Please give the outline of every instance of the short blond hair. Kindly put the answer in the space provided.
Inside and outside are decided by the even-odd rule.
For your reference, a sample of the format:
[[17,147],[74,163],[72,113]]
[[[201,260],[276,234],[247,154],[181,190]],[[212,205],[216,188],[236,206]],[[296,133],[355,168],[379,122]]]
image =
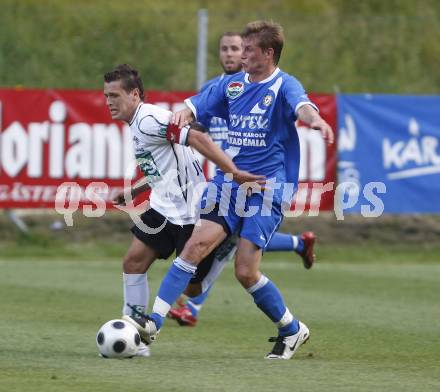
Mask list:
[[257,39],[257,45],[262,49],[267,49],[272,48],[274,51],[274,65],[278,64],[281,54],[284,43],[284,38],[283,29],[280,24],[270,21],[255,21],[247,24],[245,28],[241,34],[242,38],[248,38],[254,35]]

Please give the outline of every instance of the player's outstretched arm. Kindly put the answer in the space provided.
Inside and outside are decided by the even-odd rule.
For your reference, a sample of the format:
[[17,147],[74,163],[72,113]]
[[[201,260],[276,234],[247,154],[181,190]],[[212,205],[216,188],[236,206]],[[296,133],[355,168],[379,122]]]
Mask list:
[[324,138],[328,144],[332,144],[334,141],[334,134],[332,129],[328,123],[324,120],[322,118],[316,110],[310,105],[302,105],[298,110],[297,117],[302,121],[309,125],[312,129],[319,130]]
[[195,129],[192,124],[192,126],[188,134],[188,144],[195,149],[209,160],[216,164],[225,174],[231,173],[233,177],[233,180],[240,184],[247,182],[251,183],[254,182],[263,186],[265,182],[265,177],[260,175],[255,175],[245,171],[239,170],[233,162],[231,158],[225,154],[221,148],[216,144],[212,140],[207,134]]

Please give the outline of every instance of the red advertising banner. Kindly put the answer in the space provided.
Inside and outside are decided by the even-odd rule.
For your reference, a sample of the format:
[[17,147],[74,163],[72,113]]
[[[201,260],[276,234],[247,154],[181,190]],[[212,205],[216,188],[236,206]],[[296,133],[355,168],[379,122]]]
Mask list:
[[[129,126],[112,120],[105,105],[105,100],[101,91],[63,90],[0,89],[0,208],[53,208],[58,188],[63,183],[76,184],[75,188],[81,195],[80,205],[90,204],[100,207],[110,207],[112,198],[123,189],[124,181],[130,182],[139,176],[134,167]],[[326,183],[334,183],[336,170],[336,147],[326,147],[319,134],[299,126],[302,156],[300,178],[302,182],[297,197],[296,208],[319,208],[319,198],[321,210],[333,208],[333,191],[324,193],[322,198],[318,197]],[[149,91],[147,95],[147,101],[174,111],[182,107],[184,99],[193,92],[167,92]],[[336,129],[336,103],[333,95],[313,95],[312,99],[320,108],[322,116]]]
[[[309,215],[319,211],[323,211],[332,210],[334,206],[334,197],[336,185],[336,177],[337,155],[336,142],[330,145],[326,144],[319,131],[312,130],[303,124],[297,124],[297,129],[299,134],[301,155],[299,178],[299,187],[292,209],[296,211],[293,213],[299,215],[305,210],[309,211]],[[325,119],[332,128],[335,134],[337,129],[337,116],[336,99],[334,95],[313,94],[309,94],[310,99],[317,105],[320,111],[320,115]]]

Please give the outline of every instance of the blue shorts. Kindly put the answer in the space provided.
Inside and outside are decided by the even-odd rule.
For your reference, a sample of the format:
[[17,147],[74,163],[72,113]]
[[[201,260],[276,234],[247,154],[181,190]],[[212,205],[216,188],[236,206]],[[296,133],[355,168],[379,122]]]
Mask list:
[[264,249],[283,220],[282,207],[283,190],[274,189],[273,193],[267,192],[261,193],[253,193],[249,196],[244,187],[240,188],[235,182],[225,182],[222,175],[218,175],[211,180],[205,190],[201,200],[201,218],[214,221],[218,223],[218,217],[212,218],[212,212],[218,208],[218,214],[223,219],[229,230],[229,234],[233,234],[237,233],[240,237],[245,238],[253,243],[260,248]]

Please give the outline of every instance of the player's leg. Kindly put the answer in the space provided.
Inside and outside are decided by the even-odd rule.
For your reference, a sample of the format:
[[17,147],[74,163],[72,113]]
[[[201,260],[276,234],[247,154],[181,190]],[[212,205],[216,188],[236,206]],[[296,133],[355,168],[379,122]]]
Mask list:
[[[194,274],[200,261],[216,248],[229,234],[235,232],[240,219],[231,209],[233,207],[236,191],[230,192],[225,192],[227,200],[222,200],[223,181],[219,176],[218,183],[214,179],[206,189],[201,200],[202,214],[191,236],[179,257],[176,257],[162,281],[151,314],[144,317],[144,323],[136,325],[142,340],[149,343],[155,339],[171,306],[184,291]],[[214,186],[214,195],[210,191]],[[210,206],[214,208],[208,212]],[[223,211],[225,205],[227,210]]]
[[175,259],[163,279],[160,286],[153,306],[152,313],[148,315],[137,313],[140,319],[136,320],[124,315],[125,319],[133,324],[138,330],[142,341],[148,344],[155,340],[159,331],[163,324],[164,320],[172,305],[184,291],[197,269],[197,266],[203,258],[213,250],[226,236],[226,232],[222,225],[212,221],[201,219],[192,234],[180,256]]
[[314,253],[314,245],[316,238],[315,234],[312,232],[305,232],[300,235],[294,235],[277,232],[272,236],[264,251],[294,251],[302,257],[304,268],[309,269],[312,267],[316,257]]
[[[196,326],[198,319],[198,315],[210,293],[212,286],[224,267],[226,262],[234,256],[236,249],[235,242],[231,245],[234,247],[233,252],[225,257],[224,254],[231,251],[230,247],[231,242],[227,243],[228,239],[226,239],[223,244],[219,246],[219,251],[216,250],[217,255],[209,273],[202,281],[202,284],[196,283],[196,278],[193,278],[185,291],[188,298],[187,300],[183,299],[176,308],[172,308],[169,313],[169,317],[176,320],[182,326]],[[310,268],[313,264],[315,257],[313,250],[313,246],[315,239],[315,235],[311,232],[306,232],[298,236],[277,232],[272,236],[264,251],[294,251],[300,255],[303,259],[304,268]],[[199,274],[200,264],[196,274]],[[203,290],[202,285],[208,287]]]
[[[149,289],[148,285],[147,272],[150,266],[158,256],[158,252],[134,237],[132,242],[123,260],[123,295],[124,299],[123,310],[123,316],[127,315],[134,316],[133,309],[129,306],[133,306],[138,311],[143,313],[147,309],[149,300]],[[145,357],[150,357],[150,348],[141,342],[136,356]]]
[[298,323],[292,316],[285,305],[281,294],[273,282],[260,272],[260,263],[262,252],[260,248],[248,239],[242,237],[239,242],[235,265],[235,271],[236,277],[245,289],[252,295],[257,306],[278,326],[280,334],[287,335],[296,333],[298,329]]
[[130,246],[123,260],[123,292],[124,296],[123,315],[130,315],[132,312],[132,308],[127,305],[135,306],[138,311],[143,312],[147,309],[148,305],[149,295],[147,272],[150,266],[158,256],[158,252],[135,237],[134,237]]
[[[148,303],[149,292],[147,284],[147,277],[146,273],[149,267],[156,258],[167,258],[174,251],[175,243],[171,229],[173,225],[167,221],[163,227],[165,217],[153,209],[149,209],[140,216],[143,225],[136,225],[131,228],[134,237],[132,243],[125,256],[123,261],[124,283],[124,302],[123,315],[137,314],[133,312],[133,306],[139,313],[145,313]],[[157,228],[163,226],[162,230],[153,234],[149,233],[145,228]]]
[[[131,231],[138,241],[134,242],[136,247],[135,250],[140,250],[137,252],[128,253],[128,257],[124,260],[131,272],[142,273],[142,268],[148,267],[152,262],[151,259],[156,258],[166,259],[173,253],[176,247],[176,237],[178,233],[189,236],[193,229],[193,225],[179,226],[167,221],[165,217],[153,209],[150,209],[140,216],[144,226],[151,228],[163,228],[154,234],[144,231],[141,225],[132,227]],[[128,298],[125,302],[131,313],[124,313],[123,318],[136,326],[140,323],[144,323],[144,316],[146,309],[142,304],[136,303],[136,298]],[[136,288],[139,295],[141,284],[137,284]]]
[[253,243],[245,238],[240,238],[237,254],[235,268],[236,277],[247,291],[252,295],[255,303],[269,318],[278,327],[278,335],[275,346],[265,358],[272,359],[289,359],[294,354],[301,344],[305,342],[309,336],[309,332],[306,326],[302,323],[295,319],[285,304],[284,300],[277,286],[267,277],[260,272],[259,268],[261,257],[261,250]]
[[292,251],[296,250],[299,245],[300,248],[303,244],[299,243],[298,236],[294,236],[290,234],[276,232],[272,237],[266,246],[265,251]]
[[180,326],[189,326],[191,327],[196,326],[198,319],[198,314],[201,309],[204,302],[208,296],[210,291],[209,287],[204,293],[202,290],[202,282],[196,282],[192,283],[190,282],[183,293],[186,294],[181,297],[181,303],[177,307],[171,308],[166,316],[177,321]]
[[182,326],[195,326],[198,319],[198,315],[212,288],[215,282],[223,270],[227,262],[231,260],[236,251],[236,236],[229,236],[223,243],[206,257],[198,266],[195,276],[193,277],[185,290],[188,299],[186,303],[170,310],[169,316],[174,319]]
[[[268,354],[267,358],[289,359],[295,352],[309,337],[309,332],[306,326],[295,319],[285,304],[284,300],[277,286],[266,276],[261,273],[259,269],[262,253],[268,240],[278,227],[282,220],[281,203],[276,201],[281,199],[274,197],[270,216],[263,216],[258,213],[251,217],[244,218],[240,234],[235,266],[236,276],[245,289],[252,295],[255,303],[269,318],[278,327],[278,336],[272,352]],[[263,205],[262,195],[256,194],[249,199],[249,205]]]
[[161,328],[164,318],[170,309],[172,304],[176,301],[183,292],[194,275],[201,260],[223,241],[226,236],[226,232],[222,225],[212,221],[202,219],[195,228],[191,236],[179,257],[174,260],[167,273],[163,279],[158,292],[150,317],[155,323],[158,330]]
[[[193,317],[197,318],[198,315],[204,303],[208,297],[215,282],[218,278],[226,265],[235,255],[237,248],[237,237],[235,236],[230,236],[224,240],[222,244],[212,252],[212,257],[211,255],[206,259],[207,268],[198,268],[196,275],[191,281],[191,283],[196,283],[200,282],[200,293],[196,296],[190,295],[187,304]],[[210,256],[213,258],[211,262]]]
[[177,321],[180,326],[186,326],[195,327],[198,321],[198,315],[202,307],[210,292],[211,288],[210,286],[205,292],[202,292],[202,283],[190,283],[185,290],[180,302],[176,301],[177,307],[171,308],[167,316],[168,317]]

